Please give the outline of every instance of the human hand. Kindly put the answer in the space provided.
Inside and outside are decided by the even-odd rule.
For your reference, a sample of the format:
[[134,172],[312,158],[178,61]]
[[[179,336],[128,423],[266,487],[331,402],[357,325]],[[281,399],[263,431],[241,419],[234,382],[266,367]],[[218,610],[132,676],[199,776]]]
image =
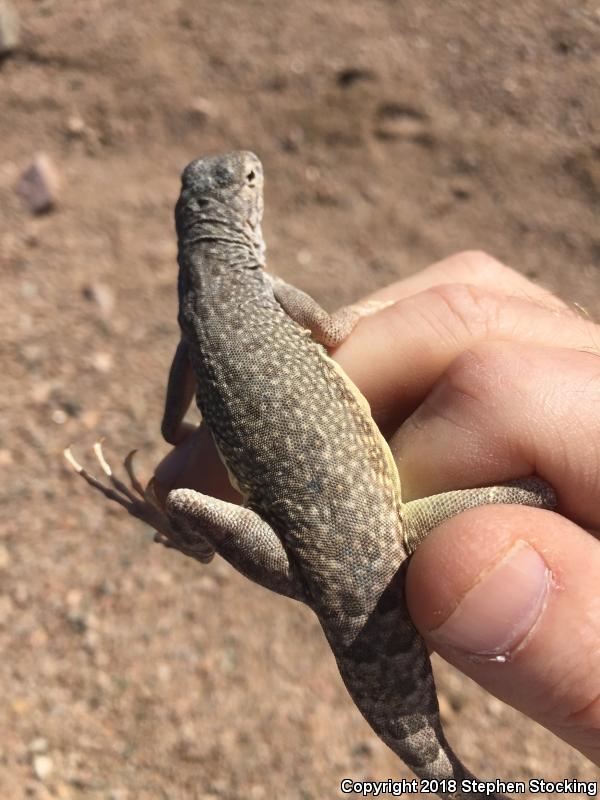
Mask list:
[[[600,530],[600,327],[584,319],[551,294],[482,253],[462,253],[376,293],[371,299],[398,301],[392,306],[362,321],[334,355],[371,403],[373,416],[387,437],[398,462],[404,501],[453,489],[493,484],[536,472],[557,490],[560,514],[526,507],[492,506],[472,509],[439,526],[416,551],[409,568],[407,590],[410,611],[425,640],[444,657],[497,696],[532,717],[600,764],[600,544],[591,532]],[[183,486],[227,499],[235,497],[207,430],[201,428],[167,457],[156,474],[159,492]],[[490,653],[506,660],[491,660]]]

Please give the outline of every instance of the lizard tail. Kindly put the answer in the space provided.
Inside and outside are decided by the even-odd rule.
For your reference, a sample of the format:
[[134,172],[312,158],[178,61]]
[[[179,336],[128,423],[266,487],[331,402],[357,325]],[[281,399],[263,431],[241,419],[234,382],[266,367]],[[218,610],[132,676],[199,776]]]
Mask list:
[[505,798],[504,794],[490,793],[490,787],[477,787],[478,782],[453,752],[443,733],[431,665],[425,643],[416,630],[405,607],[404,594],[405,569],[401,568],[385,592],[365,625],[349,647],[337,647],[334,637],[329,636],[344,683],[363,716],[382,740],[400,757],[421,780],[429,781],[428,790],[448,800],[485,800]]

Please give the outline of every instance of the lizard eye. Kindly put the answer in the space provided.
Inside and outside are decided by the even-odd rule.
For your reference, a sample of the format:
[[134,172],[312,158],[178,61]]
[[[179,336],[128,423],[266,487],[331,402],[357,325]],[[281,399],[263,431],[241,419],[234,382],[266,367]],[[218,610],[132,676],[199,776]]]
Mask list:
[[252,169],[247,175],[246,178],[248,182],[248,183],[252,183],[253,180],[254,182],[255,177],[255,173]]

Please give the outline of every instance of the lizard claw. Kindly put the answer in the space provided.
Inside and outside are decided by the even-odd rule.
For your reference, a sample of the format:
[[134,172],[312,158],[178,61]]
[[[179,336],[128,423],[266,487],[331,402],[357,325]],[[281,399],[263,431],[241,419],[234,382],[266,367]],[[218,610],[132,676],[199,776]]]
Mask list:
[[64,457],[70,465],[88,484],[101,493],[108,499],[121,505],[129,514],[151,526],[156,532],[153,540],[168,548],[178,549],[204,563],[211,561],[215,552],[213,547],[205,540],[194,543],[194,547],[177,545],[180,538],[157,502],[152,479],[145,489],[135,474],[133,463],[136,450],[132,450],[125,458],[123,464],[131,484],[131,488],[117,477],[104,456],[101,441],[94,443],[93,449],[102,470],[113,486],[106,485],[83,467],[74,457],[69,446],[63,451]]

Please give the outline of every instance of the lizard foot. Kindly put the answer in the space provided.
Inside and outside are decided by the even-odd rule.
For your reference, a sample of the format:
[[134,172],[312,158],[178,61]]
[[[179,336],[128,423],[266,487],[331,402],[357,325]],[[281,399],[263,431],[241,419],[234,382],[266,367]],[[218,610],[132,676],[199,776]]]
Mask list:
[[209,563],[214,556],[215,550],[203,537],[201,542],[197,536],[192,546],[187,542],[180,542],[181,537],[177,528],[159,506],[154,489],[154,478],[150,481],[145,489],[135,474],[133,460],[137,450],[132,450],[124,460],[123,465],[128,475],[131,488],[121,481],[114,473],[103,454],[101,442],[96,442],[93,447],[94,452],[102,470],[109,480],[113,487],[105,485],[76,461],[69,447],[63,451],[64,457],[70,465],[87,483],[106,497],[124,507],[129,514],[151,526],[155,531],[154,541],[168,548],[177,549],[203,563]]

